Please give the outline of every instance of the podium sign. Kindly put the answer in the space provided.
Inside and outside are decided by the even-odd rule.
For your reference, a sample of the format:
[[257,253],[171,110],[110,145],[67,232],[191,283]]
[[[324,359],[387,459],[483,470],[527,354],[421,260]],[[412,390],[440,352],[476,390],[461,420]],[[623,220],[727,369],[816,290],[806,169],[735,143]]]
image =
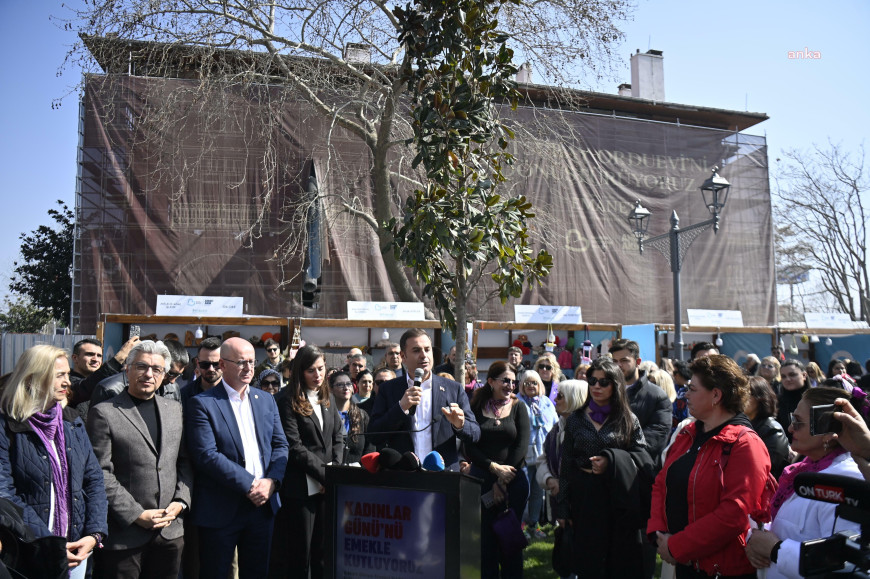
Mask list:
[[445,556],[445,516],[446,500],[443,494],[418,491],[342,485],[336,489],[337,514],[335,572],[335,577],[382,577],[386,578],[417,577],[424,579],[439,579],[443,577],[443,564]]
[[326,576],[344,579],[394,579],[398,578],[449,579],[480,576],[480,485],[477,479],[452,472],[411,472],[389,471],[371,474],[363,468],[326,466]]

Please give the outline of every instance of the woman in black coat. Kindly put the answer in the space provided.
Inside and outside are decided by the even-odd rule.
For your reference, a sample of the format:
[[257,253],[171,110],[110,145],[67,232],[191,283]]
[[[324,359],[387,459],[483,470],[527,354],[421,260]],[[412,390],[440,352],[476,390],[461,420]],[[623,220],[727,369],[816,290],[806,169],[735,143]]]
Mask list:
[[282,422],[289,445],[288,465],[280,492],[283,504],[276,521],[270,569],[270,576],[305,579],[322,577],[324,572],[325,468],[326,464],[341,464],[344,452],[343,433],[343,422],[329,391],[323,354],[316,346],[305,346],[299,350],[293,361],[290,379],[278,404]]
[[756,376],[749,379],[750,394],[744,412],[750,420],[753,428],[762,440],[767,448],[771,461],[771,474],[778,479],[784,468],[790,464],[789,457],[789,442],[782,427],[774,417],[777,415],[777,398],[770,384],[763,378]]

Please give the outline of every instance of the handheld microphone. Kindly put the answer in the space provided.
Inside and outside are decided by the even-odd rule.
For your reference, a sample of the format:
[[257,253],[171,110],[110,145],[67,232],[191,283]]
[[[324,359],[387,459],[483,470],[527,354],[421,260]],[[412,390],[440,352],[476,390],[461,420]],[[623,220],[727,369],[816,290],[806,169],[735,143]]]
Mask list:
[[[418,388],[420,387],[425,373],[422,368],[416,368],[414,375],[414,379],[413,386]],[[414,416],[416,412],[417,405],[412,405],[409,409],[409,416]]]

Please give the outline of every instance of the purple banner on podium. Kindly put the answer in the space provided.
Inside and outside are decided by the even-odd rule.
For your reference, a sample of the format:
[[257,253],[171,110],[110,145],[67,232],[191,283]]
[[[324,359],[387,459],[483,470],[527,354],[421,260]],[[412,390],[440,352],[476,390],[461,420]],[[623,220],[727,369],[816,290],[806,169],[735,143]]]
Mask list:
[[337,522],[335,548],[335,579],[376,578],[387,579],[409,577],[424,579],[444,578],[446,496],[441,493],[346,485],[336,487]]

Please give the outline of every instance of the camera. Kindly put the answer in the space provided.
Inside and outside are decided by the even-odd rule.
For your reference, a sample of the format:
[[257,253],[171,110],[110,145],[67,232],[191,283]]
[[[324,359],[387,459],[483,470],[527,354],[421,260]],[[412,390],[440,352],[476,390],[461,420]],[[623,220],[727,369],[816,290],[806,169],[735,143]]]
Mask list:
[[[870,484],[862,479],[830,474],[802,473],[795,477],[794,487],[797,495],[805,498],[837,504],[836,517],[860,524],[861,533],[856,534],[852,531],[842,531],[826,538],[808,540],[801,542],[799,566],[800,576],[809,578],[850,577],[870,578],[868,571],[870,567]],[[854,566],[853,570],[844,571],[847,562]]]

